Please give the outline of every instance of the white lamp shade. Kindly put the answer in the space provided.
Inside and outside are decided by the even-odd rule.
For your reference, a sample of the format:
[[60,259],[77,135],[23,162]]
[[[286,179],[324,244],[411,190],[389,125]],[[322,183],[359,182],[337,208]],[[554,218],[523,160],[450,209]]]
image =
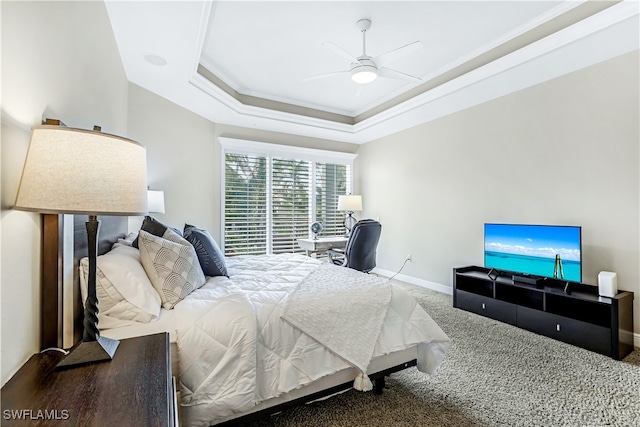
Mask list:
[[142,215],[147,213],[147,188],[146,151],[144,147],[132,140],[100,132],[56,126],[45,126],[33,127],[29,147],[15,205],[16,209],[46,213],[55,213],[99,215]]
[[338,199],[338,210],[347,211],[362,211],[362,197],[359,195],[340,195]]
[[148,202],[148,211],[151,213],[165,213],[164,192],[161,190],[147,190]]

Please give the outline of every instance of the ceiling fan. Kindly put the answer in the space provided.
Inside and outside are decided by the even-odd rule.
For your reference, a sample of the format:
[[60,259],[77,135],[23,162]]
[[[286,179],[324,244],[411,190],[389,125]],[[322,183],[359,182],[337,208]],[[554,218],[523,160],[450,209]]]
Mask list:
[[371,25],[371,20],[367,19],[361,19],[355,24],[362,33],[362,54],[357,58],[333,43],[328,41],[321,44],[332,50],[341,56],[351,61],[349,70],[339,71],[322,74],[303,79],[306,81],[329,77],[336,75],[350,73],[352,80],[359,84],[366,84],[375,80],[379,77],[398,79],[414,82],[421,82],[420,78],[386,67],[387,64],[401,57],[414,52],[424,46],[420,41],[416,41],[375,57],[368,56],[366,53],[366,31],[370,29]]

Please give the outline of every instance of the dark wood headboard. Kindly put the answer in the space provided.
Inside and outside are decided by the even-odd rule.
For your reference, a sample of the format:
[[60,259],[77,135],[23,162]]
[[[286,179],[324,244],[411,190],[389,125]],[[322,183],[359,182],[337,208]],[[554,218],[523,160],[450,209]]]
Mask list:
[[[71,222],[69,216],[45,214],[43,218],[43,262],[41,316],[41,345],[42,349],[50,347],[64,347],[65,323],[63,318],[66,313],[72,313],[73,319],[73,345],[82,339],[83,325],[82,327],[83,311],[78,270],[79,261],[88,254],[87,250],[86,215],[74,215]],[[98,236],[98,255],[108,252],[113,244],[117,239],[126,235],[128,223],[127,217],[109,216],[99,216],[100,228]],[[72,269],[72,284],[65,289],[65,265]],[[64,307],[66,301],[73,301],[72,307]],[[67,291],[71,295],[64,295]]]

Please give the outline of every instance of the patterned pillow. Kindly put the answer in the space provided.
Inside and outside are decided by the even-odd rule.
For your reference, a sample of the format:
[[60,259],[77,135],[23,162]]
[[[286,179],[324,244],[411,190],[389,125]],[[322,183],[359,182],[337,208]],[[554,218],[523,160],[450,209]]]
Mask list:
[[195,249],[201,266],[203,271],[206,276],[228,276],[224,255],[213,238],[206,230],[200,229],[192,225],[185,224],[184,231],[184,237],[192,244]]
[[171,309],[180,301],[192,292],[202,286],[206,280],[199,263],[194,247],[186,240],[180,236],[171,229],[167,229],[161,238],[143,230],[139,231],[139,245],[141,262],[151,282],[161,298],[164,308]]
[[[167,229],[170,228],[153,217],[146,215],[140,229],[159,237],[162,237]],[[139,238],[136,236],[131,245],[136,248],[139,248]],[[182,235],[179,229],[172,228],[178,235]]]

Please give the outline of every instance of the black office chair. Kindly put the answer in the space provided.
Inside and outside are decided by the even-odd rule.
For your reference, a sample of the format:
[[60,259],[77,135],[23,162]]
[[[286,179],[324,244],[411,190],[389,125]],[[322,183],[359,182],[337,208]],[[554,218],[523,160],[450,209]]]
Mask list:
[[367,273],[376,267],[376,251],[381,232],[381,224],[377,221],[370,219],[366,219],[357,222],[353,227],[344,250],[336,249],[329,249],[328,254],[330,259],[334,264],[343,266]]

